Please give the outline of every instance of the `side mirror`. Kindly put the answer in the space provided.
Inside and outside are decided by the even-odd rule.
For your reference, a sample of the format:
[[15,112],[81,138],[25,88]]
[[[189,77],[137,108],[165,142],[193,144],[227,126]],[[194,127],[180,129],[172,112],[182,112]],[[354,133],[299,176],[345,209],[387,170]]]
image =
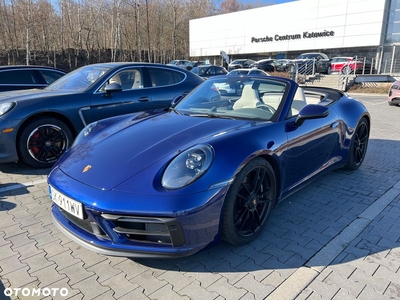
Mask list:
[[171,107],[175,107],[184,97],[184,95],[181,95],[174,97],[172,101],[171,102]]
[[328,107],[322,105],[314,104],[310,104],[305,106],[300,110],[300,111],[296,119],[295,123],[297,126],[301,126],[304,122],[305,120],[314,119],[324,118],[324,117],[328,116],[330,111]]
[[108,84],[105,88],[105,92],[108,94],[110,94],[116,92],[120,92],[124,89],[123,88],[119,83],[110,83],[112,84]]

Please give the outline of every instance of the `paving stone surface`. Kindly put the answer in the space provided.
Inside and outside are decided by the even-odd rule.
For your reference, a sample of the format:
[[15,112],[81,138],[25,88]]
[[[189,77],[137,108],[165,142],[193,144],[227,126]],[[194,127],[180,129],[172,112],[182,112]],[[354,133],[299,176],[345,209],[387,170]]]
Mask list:
[[[372,115],[372,125],[368,152],[362,167],[356,171],[337,170],[326,175],[284,201],[275,209],[266,228],[258,239],[247,245],[233,246],[222,242],[217,246],[187,258],[173,259],[133,259],[100,255],[79,246],[58,231],[51,221],[49,212],[51,204],[47,190],[46,177],[49,170],[35,170],[20,164],[0,164],[0,299],[174,299],[227,300],[242,299],[400,299],[400,159],[399,108],[388,106],[385,96],[373,95],[353,95],[366,105]],[[26,293],[40,290],[42,294],[28,295]]]

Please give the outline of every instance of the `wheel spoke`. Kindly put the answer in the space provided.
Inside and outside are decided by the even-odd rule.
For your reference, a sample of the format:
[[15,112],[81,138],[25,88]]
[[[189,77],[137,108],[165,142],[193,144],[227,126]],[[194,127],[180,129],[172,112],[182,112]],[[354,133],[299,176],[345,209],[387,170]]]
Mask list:
[[258,203],[261,204],[267,204],[273,201],[274,200],[268,197],[260,199]]
[[60,128],[48,125],[44,125],[35,129],[30,136],[28,142],[28,148],[30,155],[38,161],[45,162],[53,161],[57,160],[61,153],[66,149],[67,143],[67,138],[64,133]]
[[244,226],[246,222],[249,218],[249,211],[245,208],[243,208],[239,215],[237,217],[234,221],[235,227],[240,231],[242,231]]

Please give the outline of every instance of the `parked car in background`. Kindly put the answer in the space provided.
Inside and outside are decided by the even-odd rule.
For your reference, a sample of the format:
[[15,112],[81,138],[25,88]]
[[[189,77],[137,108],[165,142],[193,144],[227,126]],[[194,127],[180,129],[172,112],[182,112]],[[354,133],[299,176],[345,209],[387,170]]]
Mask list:
[[190,62],[186,64],[186,69],[189,70],[189,71],[198,66],[204,65],[205,63],[205,61],[188,61]]
[[255,68],[242,68],[240,69],[236,69],[229,72],[228,75],[257,75],[270,76],[269,74],[262,70]]
[[388,104],[391,106],[400,106],[400,81],[397,81],[393,82],[389,90],[388,97]]
[[250,59],[239,59],[232,61],[228,66],[228,71],[229,71],[240,68],[249,68],[251,64],[255,63],[255,61]]
[[[79,245],[104,255],[149,258],[166,258],[189,256],[223,240],[234,245],[243,245],[256,240],[265,227],[275,225],[268,221],[274,208],[282,201],[327,172],[340,168],[355,170],[361,166],[367,152],[370,128],[370,115],[362,103],[337,90],[312,87],[299,87],[297,83],[287,78],[246,75],[242,76],[218,76],[208,79],[181,101],[175,100],[173,109],[143,112],[101,120],[90,124],[80,133],[74,144],[55,165],[48,176],[52,219],[57,228]],[[236,85],[242,89],[241,94],[217,88],[221,86]]]
[[290,62],[290,60],[288,59],[277,59],[273,61],[273,64],[276,71],[285,72],[289,71],[288,70],[288,65]]
[[339,72],[343,74],[360,73],[368,74],[373,73],[372,65],[370,61],[365,59],[366,58],[348,57],[333,57],[331,60],[331,68],[332,72]]
[[[169,107],[176,96],[189,93],[192,89],[204,81],[198,76],[184,69],[159,64],[139,63],[104,63],[84,66],[62,77],[42,90],[37,89],[31,90],[13,91],[0,93],[0,163],[7,162],[23,161],[32,167],[43,168],[52,166],[57,159],[71,146],[75,136],[88,124],[97,120],[118,115],[150,109]],[[142,134],[147,134],[145,129]]]
[[212,65],[201,65],[192,69],[191,72],[203,78],[208,78],[214,76],[227,74],[228,73],[226,69],[224,67]]
[[292,70],[296,70],[300,73],[304,73],[308,74],[315,73],[320,73],[331,74],[331,61],[327,55],[323,53],[304,53],[300,55],[294,59],[290,60],[290,63],[288,63],[288,67]]
[[274,60],[272,59],[262,59],[250,65],[250,68],[257,68],[266,72],[274,72],[275,70],[274,63],[273,65]]
[[53,82],[66,74],[66,72],[60,69],[44,66],[22,65],[10,65],[6,66],[0,66],[0,92],[7,91],[17,90],[32,89],[41,89],[47,86]]
[[166,65],[169,65],[176,66],[182,68],[186,68],[186,66],[191,62],[187,60],[173,60]]

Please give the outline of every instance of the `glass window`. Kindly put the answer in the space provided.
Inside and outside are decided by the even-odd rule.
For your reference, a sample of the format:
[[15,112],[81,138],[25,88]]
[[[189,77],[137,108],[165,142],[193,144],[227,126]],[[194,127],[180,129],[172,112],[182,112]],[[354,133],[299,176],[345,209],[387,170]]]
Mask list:
[[149,72],[151,80],[152,86],[154,87],[165,86],[178,83],[182,81],[184,79],[185,75],[182,73],[177,71],[158,68],[149,68]]
[[390,10],[393,10],[400,9],[400,1],[398,0],[392,0],[391,3]]
[[217,68],[216,70],[216,74],[225,74],[226,72],[225,73],[223,68]]
[[40,74],[41,73],[45,80],[47,84],[49,84],[53,82],[63,76],[64,74],[60,72],[49,70],[39,70]]
[[36,79],[34,74],[34,70],[14,70],[10,71],[6,71],[0,72],[0,84],[37,84]]
[[140,67],[139,69],[125,69],[122,71],[114,75],[108,80],[106,82],[99,91],[103,91],[106,85],[113,83],[117,83],[121,85],[124,91],[125,90],[129,90],[134,89],[143,88],[143,84],[142,75],[140,71]]
[[273,118],[283,99],[287,88],[286,84],[277,80],[260,79],[259,77],[243,77],[231,75],[222,77],[212,77],[208,79],[198,88],[194,90],[175,107],[179,113],[186,114],[196,117],[216,117],[234,119],[250,119],[269,120]]

